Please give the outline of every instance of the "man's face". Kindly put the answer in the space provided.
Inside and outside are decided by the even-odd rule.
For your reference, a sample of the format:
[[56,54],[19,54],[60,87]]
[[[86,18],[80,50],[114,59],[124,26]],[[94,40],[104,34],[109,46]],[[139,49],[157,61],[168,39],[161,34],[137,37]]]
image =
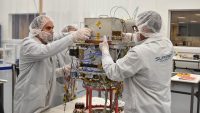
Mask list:
[[54,32],[53,31],[54,26],[52,21],[50,21],[46,23],[42,30],[43,31],[47,32],[53,35]]

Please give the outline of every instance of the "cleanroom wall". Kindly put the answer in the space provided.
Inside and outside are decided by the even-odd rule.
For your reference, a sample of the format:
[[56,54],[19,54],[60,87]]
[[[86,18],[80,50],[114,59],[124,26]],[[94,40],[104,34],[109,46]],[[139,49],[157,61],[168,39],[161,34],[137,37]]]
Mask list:
[[[169,22],[170,18],[169,14],[169,10],[174,9],[200,9],[200,1],[198,0],[175,0],[177,1],[171,0],[117,0],[57,0],[59,1],[53,0],[43,0],[43,12],[52,17],[55,23],[55,32],[59,32],[65,25],[72,24],[76,24],[80,27],[83,27],[83,18],[88,17],[99,17],[99,15],[106,15],[110,16],[110,9],[114,6],[121,6],[127,9],[127,10],[130,14],[132,16],[134,11],[137,6],[139,7],[138,13],[142,12],[146,10],[154,10],[160,13],[163,19],[164,26],[163,31],[166,37],[169,37]],[[11,32],[12,27],[11,29],[12,24],[11,21],[10,14],[15,14],[34,13],[38,13],[39,4],[39,0],[1,0],[0,6],[0,23],[2,26],[2,36],[3,40],[11,39],[12,37]],[[120,9],[116,11],[115,16],[118,17],[125,19],[130,17],[122,10]]]

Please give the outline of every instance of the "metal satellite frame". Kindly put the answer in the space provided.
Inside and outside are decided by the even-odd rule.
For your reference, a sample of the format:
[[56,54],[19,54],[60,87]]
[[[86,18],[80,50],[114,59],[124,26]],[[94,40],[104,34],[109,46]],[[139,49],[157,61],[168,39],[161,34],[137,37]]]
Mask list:
[[[119,82],[113,81],[107,78],[105,73],[103,69],[101,60],[102,54],[99,48],[99,43],[101,43],[103,39],[104,36],[106,36],[108,40],[110,54],[114,61],[114,62],[118,59],[123,57],[128,52],[129,48],[134,46],[134,43],[126,42],[124,42],[122,37],[122,33],[127,33],[125,32],[134,33],[135,31],[135,22],[132,17],[128,20],[124,20],[119,18],[112,17],[103,17],[101,16],[97,18],[86,18],[84,19],[85,27],[86,27],[92,30],[92,34],[89,40],[84,41],[86,42],[81,42],[77,43],[73,46],[70,47],[69,52],[70,56],[72,56],[71,71],[71,76],[75,79],[82,79],[83,81],[83,86],[87,91],[87,96],[92,94],[88,94],[89,89],[108,92],[115,90],[116,90],[115,97],[117,94],[117,96],[121,95],[122,89],[122,82]],[[114,106],[114,105],[109,107],[112,110],[118,111],[118,107]],[[126,9],[121,7],[116,7],[115,12],[116,12],[118,8]],[[92,106],[87,104],[86,107],[88,110],[88,106]],[[106,95],[105,96],[106,101],[108,99]],[[114,100],[114,103],[118,100]],[[114,8],[110,9],[113,10]],[[111,101],[112,102],[112,98]]]

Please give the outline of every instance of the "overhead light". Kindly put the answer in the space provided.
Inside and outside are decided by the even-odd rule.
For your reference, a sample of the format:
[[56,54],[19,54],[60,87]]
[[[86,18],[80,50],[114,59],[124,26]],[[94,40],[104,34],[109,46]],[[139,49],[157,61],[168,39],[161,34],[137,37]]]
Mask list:
[[198,13],[194,15],[199,16],[200,16],[200,13]]
[[197,21],[189,21],[192,23],[197,23]]
[[180,19],[185,19],[187,17],[177,17]]

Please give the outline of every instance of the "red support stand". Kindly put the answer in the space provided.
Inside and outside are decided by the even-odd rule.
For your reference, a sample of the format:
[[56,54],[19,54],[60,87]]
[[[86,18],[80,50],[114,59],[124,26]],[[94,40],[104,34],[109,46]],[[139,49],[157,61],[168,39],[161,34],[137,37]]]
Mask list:
[[[92,108],[104,108],[104,105],[92,105],[92,92],[93,90],[100,91],[108,91],[110,95],[110,105],[105,107],[112,109],[111,108],[113,104],[113,97],[112,99],[113,95],[113,90],[114,92],[115,88],[103,89],[105,88],[95,88],[88,86],[85,87],[86,91],[86,109],[90,110],[89,111],[89,113],[92,113]],[[118,96],[116,95],[114,95],[114,98],[116,102],[115,105],[115,113],[119,113],[118,106]]]

